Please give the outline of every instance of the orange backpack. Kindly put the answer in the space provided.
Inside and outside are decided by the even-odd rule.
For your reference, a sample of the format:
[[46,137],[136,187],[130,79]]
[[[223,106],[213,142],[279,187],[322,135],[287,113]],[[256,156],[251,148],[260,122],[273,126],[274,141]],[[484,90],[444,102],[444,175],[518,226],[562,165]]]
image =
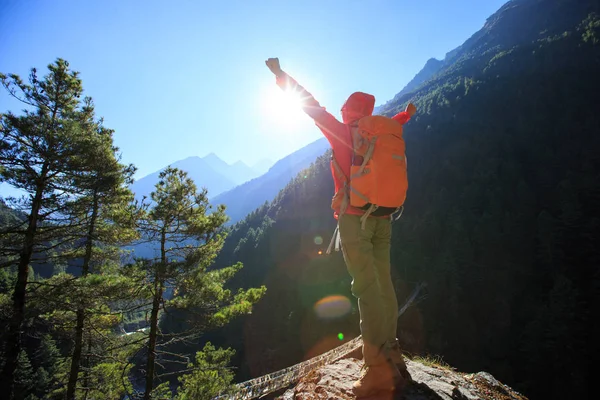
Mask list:
[[[334,157],[332,161],[336,175],[340,178],[344,185],[335,195],[332,202],[332,208],[340,208],[339,215],[343,214],[349,205],[366,211],[361,218],[363,230],[368,216],[391,216],[403,206],[408,188],[407,169],[407,162],[405,152],[405,143],[402,136],[403,132],[402,124],[394,119],[379,115],[362,117],[359,121],[357,127],[352,127],[351,131],[353,142],[353,157],[350,177],[346,177]],[[339,236],[337,227],[332,244]],[[339,242],[335,248],[338,250]],[[331,246],[327,252],[331,251]]]

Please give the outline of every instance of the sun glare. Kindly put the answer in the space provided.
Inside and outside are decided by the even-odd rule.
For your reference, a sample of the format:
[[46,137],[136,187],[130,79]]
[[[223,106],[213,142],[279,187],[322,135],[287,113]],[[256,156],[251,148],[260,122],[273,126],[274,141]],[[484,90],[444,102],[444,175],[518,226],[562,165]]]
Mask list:
[[271,123],[275,123],[282,127],[292,128],[300,124],[305,116],[302,110],[302,100],[299,92],[288,91],[284,91],[277,87],[272,85],[264,94],[262,101],[262,111]]

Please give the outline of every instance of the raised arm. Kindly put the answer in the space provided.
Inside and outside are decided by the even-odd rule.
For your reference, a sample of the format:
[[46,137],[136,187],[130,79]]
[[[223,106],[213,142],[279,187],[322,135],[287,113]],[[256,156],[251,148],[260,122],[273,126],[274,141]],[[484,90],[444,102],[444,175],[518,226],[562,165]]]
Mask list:
[[294,91],[299,94],[302,100],[302,108],[305,113],[310,116],[323,131],[330,141],[337,138],[330,138],[330,135],[334,135],[342,129],[344,129],[344,124],[339,121],[323,107],[319,103],[312,95],[293,78],[283,71],[280,66],[278,58],[269,58],[266,62],[267,66],[276,77],[276,83],[283,91]]

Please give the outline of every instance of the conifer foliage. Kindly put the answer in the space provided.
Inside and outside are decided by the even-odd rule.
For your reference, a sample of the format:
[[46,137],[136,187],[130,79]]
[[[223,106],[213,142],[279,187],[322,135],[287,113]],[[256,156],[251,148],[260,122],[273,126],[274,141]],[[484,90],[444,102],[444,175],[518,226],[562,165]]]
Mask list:
[[[180,376],[181,393],[197,393],[208,379],[198,371],[213,368],[217,377],[211,381],[209,392],[225,390],[233,378],[227,367],[232,350],[215,348],[208,343],[198,354],[185,347],[190,339],[200,340],[203,333],[209,329],[223,326],[235,317],[249,312],[265,291],[265,287],[234,291],[223,286],[243,267],[240,263],[221,269],[207,270],[223,245],[227,232],[222,228],[227,219],[223,205],[212,209],[206,190],[199,190],[185,172],[170,168],[163,171],[149,202],[138,203],[129,189],[136,166],[122,164],[119,149],[113,145],[113,132],[95,114],[93,99],[83,96],[83,85],[78,72],[70,70],[67,60],[57,59],[41,79],[33,68],[26,83],[16,74],[0,75],[4,90],[27,106],[19,116],[8,111],[0,115],[0,179],[25,193],[19,198],[3,198],[0,208],[0,321],[8,327],[1,333],[0,356],[0,382],[5,398],[112,399],[127,395],[142,395],[147,399],[170,390],[163,384],[155,385],[164,376]],[[126,246],[150,241],[161,247],[155,259],[133,259],[125,253]],[[136,372],[141,369],[145,374],[145,389],[135,388]],[[177,327],[161,328],[161,317],[177,320]],[[164,367],[170,360],[184,367],[166,371]],[[126,332],[124,328],[141,325],[142,329]]]

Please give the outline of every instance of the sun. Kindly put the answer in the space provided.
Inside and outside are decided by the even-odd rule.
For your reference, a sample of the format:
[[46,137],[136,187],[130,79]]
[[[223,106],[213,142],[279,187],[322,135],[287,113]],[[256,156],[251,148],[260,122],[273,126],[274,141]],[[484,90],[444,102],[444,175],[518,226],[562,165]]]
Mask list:
[[269,121],[271,123],[277,124],[280,128],[294,128],[303,123],[306,117],[302,109],[303,101],[299,93],[294,91],[284,91],[276,86],[269,86],[263,94],[261,101],[262,112]]

